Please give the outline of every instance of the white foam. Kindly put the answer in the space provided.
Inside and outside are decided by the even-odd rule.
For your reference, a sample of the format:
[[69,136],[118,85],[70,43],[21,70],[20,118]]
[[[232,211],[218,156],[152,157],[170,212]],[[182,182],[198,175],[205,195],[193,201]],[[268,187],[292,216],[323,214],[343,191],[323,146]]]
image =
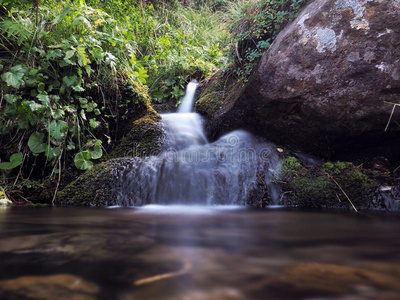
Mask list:
[[137,212],[142,213],[148,213],[155,214],[153,213],[170,214],[207,214],[219,212],[223,211],[242,210],[246,208],[238,205],[209,205],[211,206],[203,205],[160,205],[153,204],[137,207]]

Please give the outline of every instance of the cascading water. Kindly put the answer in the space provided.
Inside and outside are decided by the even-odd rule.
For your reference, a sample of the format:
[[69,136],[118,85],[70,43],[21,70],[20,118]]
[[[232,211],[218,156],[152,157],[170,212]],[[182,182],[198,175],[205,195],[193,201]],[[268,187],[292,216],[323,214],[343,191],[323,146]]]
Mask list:
[[[166,126],[166,140],[168,147],[161,155],[142,158],[133,159],[131,165],[127,166],[120,181],[119,194],[119,205],[132,206],[151,204],[224,204],[245,205],[256,191],[260,190],[258,180],[262,178],[263,184],[268,185],[269,194],[273,198],[277,196],[273,186],[270,182],[273,175],[279,167],[279,160],[273,146],[259,141],[249,133],[241,130],[232,132],[211,143],[207,141],[203,128],[201,116],[192,112],[197,84],[193,82],[188,85],[186,93],[177,113],[162,114],[161,116]],[[253,199],[254,202],[261,199]]]
[[193,81],[189,83],[187,87],[186,92],[181,104],[178,109],[178,113],[192,113],[194,102],[196,90],[198,85],[197,81]]

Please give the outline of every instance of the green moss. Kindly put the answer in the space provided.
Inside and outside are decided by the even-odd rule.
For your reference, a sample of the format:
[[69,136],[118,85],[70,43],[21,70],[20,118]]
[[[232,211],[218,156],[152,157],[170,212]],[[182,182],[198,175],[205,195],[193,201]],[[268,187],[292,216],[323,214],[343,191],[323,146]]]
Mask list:
[[209,117],[214,115],[220,108],[223,102],[223,93],[221,92],[213,92],[205,95],[200,98],[196,103],[196,111],[205,116]]
[[298,172],[303,168],[299,161],[294,157],[288,157],[282,160],[282,167],[281,171],[284,176],[287,176],[293,174],[294,172]]
[[231,86],[236,83],[236,79],[230,76],[222,71],[219,71],[207,82],[204,90],[201,94],[195,105],[195,111],[210,119],[217,113],[223,104],[227,92],[230,91]]
[[329,162],[320,167],[304,168],[296,158],[292,157],[288,157],[282,161],[282,166],[281,177],[286,183],[283,187],[286,197],[286,204],[300,207],[335,208],[351,208],[350,204],[342,190],[343,189],[357,208],[362,209],[369,208],[371,199],[370,193],[378,188],[378,183],[370,178],[366,173],[368,171],[355,167],[352,163],[344,162]]
[[134,157],[138,156],[141,157],[160,154],[161,150],[163,133],[163,129],[159,121],[160,117],[154,112],[154,114],[148,114],[141,118],[133,122],[132,128],[121,141],[105,159],[109,159],[123,157]]
[[115,172],[118,165],[118,160],[111,160],[97,165],[80,176],[74,181],[65,187],[62,191],[58,192],[56,200],[56,204],[61,205],[92,206],[104,206],[114,204],[117,198],[113,194],[113,187],[116,182]]

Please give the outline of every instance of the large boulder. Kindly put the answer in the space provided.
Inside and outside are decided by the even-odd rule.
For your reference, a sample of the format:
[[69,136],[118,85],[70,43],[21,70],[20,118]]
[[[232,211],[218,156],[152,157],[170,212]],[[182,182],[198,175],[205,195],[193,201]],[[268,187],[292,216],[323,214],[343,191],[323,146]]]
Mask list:
[[394,111],[390,124],[385,130],[395,103],[400,103],[400,0],[315,0],[304,9],[297,18],[280,33],[268,51],[264,55],[247,83],[240,82],[223,92],[225,99],[217,99],[217,108],[204,98],[207,94],[202,94],[196,108],[208,118],[206,127],[210,137],[215,138],[228,131],[238,128],[244,128],[278,143],[289,145],[296,149],[332,158],[352,159],[347,154],[352,153],[356,159],[360,154],[373,156],[382,155],[397,160],[400,141],[400,108]]

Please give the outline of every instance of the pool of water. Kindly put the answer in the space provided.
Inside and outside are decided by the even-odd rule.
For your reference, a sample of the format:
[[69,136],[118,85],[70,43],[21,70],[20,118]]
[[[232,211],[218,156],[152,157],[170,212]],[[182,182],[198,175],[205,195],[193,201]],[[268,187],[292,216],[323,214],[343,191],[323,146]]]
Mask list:
[[225,207],[149,206],[141,208],[119,208],[105,209],[14,207],[0,210],[0,299],[191,299],[400,299],[400,214],[366,214],[290,211],[280,209],[250,210],[233,206]]

